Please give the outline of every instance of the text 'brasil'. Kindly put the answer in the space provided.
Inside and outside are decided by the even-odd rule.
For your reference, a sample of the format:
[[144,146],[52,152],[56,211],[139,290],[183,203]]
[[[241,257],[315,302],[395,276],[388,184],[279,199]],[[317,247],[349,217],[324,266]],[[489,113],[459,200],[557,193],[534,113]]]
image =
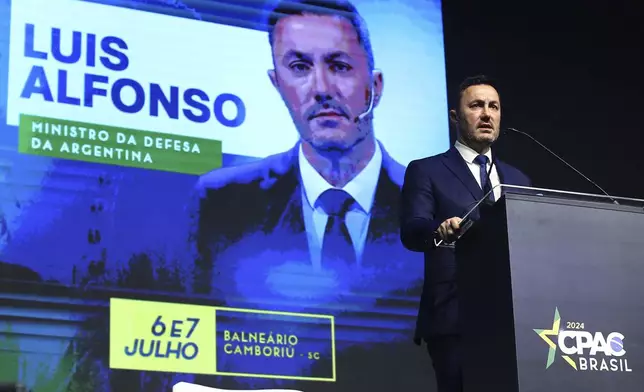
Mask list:
[[592,332],[585,330],[585,322],[566,322],[566,328],[561,328],[561,318],[557,307],[555,313],[551,329],[533,329],[549,346],[546,368],[550,367],[554,362],[558,349],[562,352],[561,356],[569,366],[578,371],[594,371],[627,372],[633,371],[629,367],[624,343],[625,337],[622,333],[612,332],[606,335],[601,332]]

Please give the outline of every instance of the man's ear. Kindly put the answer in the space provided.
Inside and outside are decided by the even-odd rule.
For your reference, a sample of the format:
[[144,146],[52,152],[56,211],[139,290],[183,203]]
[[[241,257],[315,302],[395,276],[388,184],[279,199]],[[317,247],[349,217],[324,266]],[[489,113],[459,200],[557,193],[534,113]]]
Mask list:
[[456,110],[453,109],[449,111],[449,114],[450,122],[455,125],[458,125],[459,119],[459,118],[458,114]]
[[275,88],[278,88],[278,83],[276,73],[274,69],[272,69],[267,71],[268,76],[272,84]]
[[379,70],[374,70],[372,74],[373,83],[372,86],[374,97],[374,107],[378,106],[380,99],[381,99],[384,87],[384,82],[383,73]]

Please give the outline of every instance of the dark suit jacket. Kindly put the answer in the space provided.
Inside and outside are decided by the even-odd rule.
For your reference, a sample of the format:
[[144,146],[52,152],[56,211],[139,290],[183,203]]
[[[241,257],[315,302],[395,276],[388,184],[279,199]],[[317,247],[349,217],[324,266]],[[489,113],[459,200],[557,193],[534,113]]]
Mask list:
[[[419,345],[421,338],[427,339],[433,335],[459,334],[458,321],[458,306],[456,296],[456,266],[454,250],[449,248],[435,248],[433,242],[433,234],[442,222],[450,218],[463,216],[484,194],[466,163],[456,148],[453,147],[445,153],[411,162],[406,171],[401,200],[401,240],[405,247],[413,251],[423,252],[425,257],[425,278],[418,315],[415,339]],[[495,159],[496,168],[502,184],[525,186],[531,186],[529,178],[516,168]]]
[[[337,303],[357,305],[354,301],[371,301],[371,312],[376,301],[387,302],[388,294],[401,293],[409,300],[401,300],[401,294],[396,297],[396,308],[409,308],[406,318],[413,322],[422,283],[422,262],[400,244],[398,223],[400,191],[405,170],[403,166],[393,160],[381,145],[382,163],[374,199],[362,261],[363,268],[371,268],[375,273],[363,279],[362,286],[357,280],[340,282],[344,285],[329,291],[346,291],[351,298],[328,298],[318,301],[301,294],[301,301],[287,295],[278,298],[281,288],[272,287],[264,289],[260,286],[270,279],[260,269],[272,267],[272,271],[279,270],[286,259],[300,261],[300,277],[304,282],[310,264],[307,237],[302,212],[302,198],[298,156],[299,142],[293,149],[252,163],[215,170],[202,176],[197,185],[198,208],[196,212],[195,235],[197,272],[195,278],[196,292],[223,299],[226,305],[262,307],[270,308],[269,299],[281,301],[280,310],[305,311],[305,309],[288,309],[289,305],[311,304],[309,311],[316,307],[325,315],[324,306]],[[280,278],[282,286],[297,285],[298,276]],[[411,291],[415,291],[416,299],[412,296]]]

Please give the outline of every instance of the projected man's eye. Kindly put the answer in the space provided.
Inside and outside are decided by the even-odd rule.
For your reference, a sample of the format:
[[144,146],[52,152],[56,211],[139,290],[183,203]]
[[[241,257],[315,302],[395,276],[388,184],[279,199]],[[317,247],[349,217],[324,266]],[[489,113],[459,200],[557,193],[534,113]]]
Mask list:
[[297,63],[292,63],[288,66],[294,71],[300,73],[304,73],[310,70],[311,68],[311,64],[302,62],[295,62]]
[[344,73],[348,72],[352,70],[352,68],[350,65],[343,63],[335,63],[331,64],[330,68],[333,72],[340,73]]

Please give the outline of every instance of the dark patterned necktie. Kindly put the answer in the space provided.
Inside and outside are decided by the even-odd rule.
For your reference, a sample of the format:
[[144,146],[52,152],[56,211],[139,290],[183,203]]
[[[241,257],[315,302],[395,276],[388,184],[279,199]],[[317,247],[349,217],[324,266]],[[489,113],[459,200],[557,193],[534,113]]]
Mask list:
[[341,261],[350,265],[356,263],[356,256],[355,251],[346,223],[346,214],[355,200],[346,192],[340,189],[329,189],[320,195],[319,202],[328,217],[323,240],[321,261],[323,266],[327,266],[336,262]]
[[480,179],[481,187],[485,196],[489,191],[490,193],[487,199],[493,202],[495,201],[495,197],[493,192],[490,192],[492,190],[490,182],[488,181],[487,170],[487,165],[489,160],[486,155],[479,155],[474,159],[474,163],[478,164],[480,168]]

